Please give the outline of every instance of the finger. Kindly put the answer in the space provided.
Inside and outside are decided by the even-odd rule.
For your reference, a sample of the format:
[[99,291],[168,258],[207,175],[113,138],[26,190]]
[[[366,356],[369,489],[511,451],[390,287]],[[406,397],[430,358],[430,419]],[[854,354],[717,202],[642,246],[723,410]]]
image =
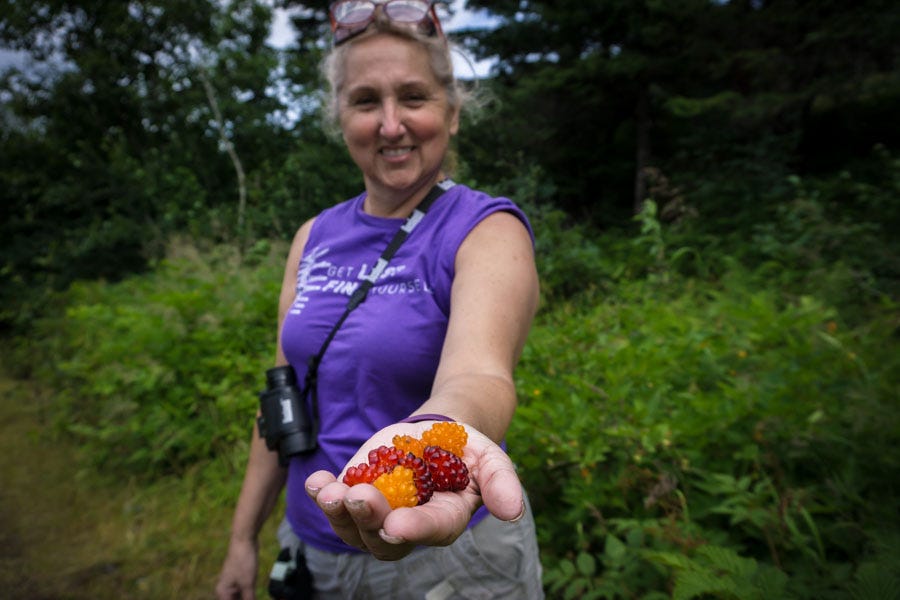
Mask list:
[[305,482],[305,489],[308,495],[315,501],[317,498],[319,492],[327,485],[336,481],[335,476],[327,471],[321,470],[315,472],[308,476]]
[[372,485],[358,485],[351,488],[344,500],[344,504],[354,521],[359,535],[363,543],[371,554],[381,560],[395,560],[403,557],[413,549],[413,545],[408,543],[404,540],[386,540],[381,537],[381,532],[386,518],[392,513],[392,509],[383,494]]
[[521,518],[525,509],[524,496],[521,484],[513,464],[507,455],[499,449],[495,451],[487,451],[481,456],[471,474],[485,505],[494,516],[502,520],[511,521]]
[[344,503],[344,499],[349,489],[348,485],[334,481],[322,487],[316,494],[315,501],[325,515],[336,534],[347,544],[363,550],[367,550],[354,520]]
[[409,508],[399,508],[392,511],[386,518],[380,535],[382,539],[393,544],[432,545],[447,545],[453,542],[465,529],[479,501],[476,495],[466,492],[457,493],[447,492],[438,492],[425,504]]
[[220,584],[216,590],[217,598],[221,600],[255,600],[255,595],[254,590],[250,587],[244,586],[238,583],[229,583],[227,584]]
[[220,582],[217,586],[215,591],[217,600],[231,600],[234,596],[230,585],[226,585]]

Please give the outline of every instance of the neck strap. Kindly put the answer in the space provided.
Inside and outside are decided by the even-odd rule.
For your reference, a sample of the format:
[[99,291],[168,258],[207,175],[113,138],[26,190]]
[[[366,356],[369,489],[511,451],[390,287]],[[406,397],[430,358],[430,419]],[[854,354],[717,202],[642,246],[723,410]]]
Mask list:
[[382,253],[373,269],[363,280],[359,287],[353,292],[343,313],[334,326],[320,348],[319,352],[309,359],[307,372],[304,383],[304,387],[307,392],[311,392],[311,413],[313,421],[314,435],[318,434],[318,419],[317,378],[318,366],[328,347],[338,331],[351,312],[355,309],[366,299],[368,292],[401,246],[424,217],[426,212],[443,193],[456,185],[451,179],[445,179],[435,185],[407,218],[404,223],[396,233]]
[[435,200],[456,184],[451,180],[445,179],[434,186],[409,216],[386,247],[372,270],[364,279],[362,283],[351,296],[344,316],[334,328],[333,333],[340,327],[346,315],[364,301],[369,290],[384,271],[391,259],[422,219]]

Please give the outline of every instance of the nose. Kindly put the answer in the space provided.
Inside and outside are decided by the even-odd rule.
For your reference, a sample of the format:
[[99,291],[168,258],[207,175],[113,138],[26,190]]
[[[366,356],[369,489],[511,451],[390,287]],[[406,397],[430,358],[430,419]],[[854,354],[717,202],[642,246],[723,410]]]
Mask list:
[[380,135],[386,139],[397,139],[403,136],[405,132],[405,128],[402,111],[396,102],[391,101],[387,101],[383,103],[382,114],[379,130]]

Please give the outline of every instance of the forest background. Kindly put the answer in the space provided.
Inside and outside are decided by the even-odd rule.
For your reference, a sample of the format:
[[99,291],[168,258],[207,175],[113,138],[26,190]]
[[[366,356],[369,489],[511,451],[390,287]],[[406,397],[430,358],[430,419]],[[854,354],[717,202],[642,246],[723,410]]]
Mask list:
[[[493,26],[453,32],[473,57],[490,60],[490,75],[473,83],[485,106],[465,119],[455,146],[457,180],[519,201],[533,221],[544,298],[516,377],[521,403],[507,440],[536,510],[546,590],[550,598],[900,598],[900,453],[900,331],[900,156],[899,10],[894,2],[647,0],[466,1]],[[0,585],[14,598],[208,598],[224,553],[263,371],[272,362],[277,291],[288,241],[303,220],[362,189],[360,178],[345,152],[320,126],[318,61],[329,42],[325,4],[250,0],[18,1],[0,2],[0,47],[26,51],[35,61],[0,75],[0,325],[3,343]],[[284,49],[266,45],[275,8],[289,9],[297,38]],[[275,548],[263,537],[260,594]]]

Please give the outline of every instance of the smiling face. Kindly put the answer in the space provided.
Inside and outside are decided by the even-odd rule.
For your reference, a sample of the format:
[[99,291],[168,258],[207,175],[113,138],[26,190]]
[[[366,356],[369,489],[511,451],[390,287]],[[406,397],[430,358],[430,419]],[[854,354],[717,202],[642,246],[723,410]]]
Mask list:
[[365,207],[368,212],[384,216],[402,214],[438,181],[451,137],[458,131],[458,111],[450,107],[445,89],[436,78],[430,66],[428,50],[415,41],[391,35],[379,34],[355,42],[346,52],[344,85],[338,93],[340,122],[343,137],[352,158],[362,171],[368,195]]

